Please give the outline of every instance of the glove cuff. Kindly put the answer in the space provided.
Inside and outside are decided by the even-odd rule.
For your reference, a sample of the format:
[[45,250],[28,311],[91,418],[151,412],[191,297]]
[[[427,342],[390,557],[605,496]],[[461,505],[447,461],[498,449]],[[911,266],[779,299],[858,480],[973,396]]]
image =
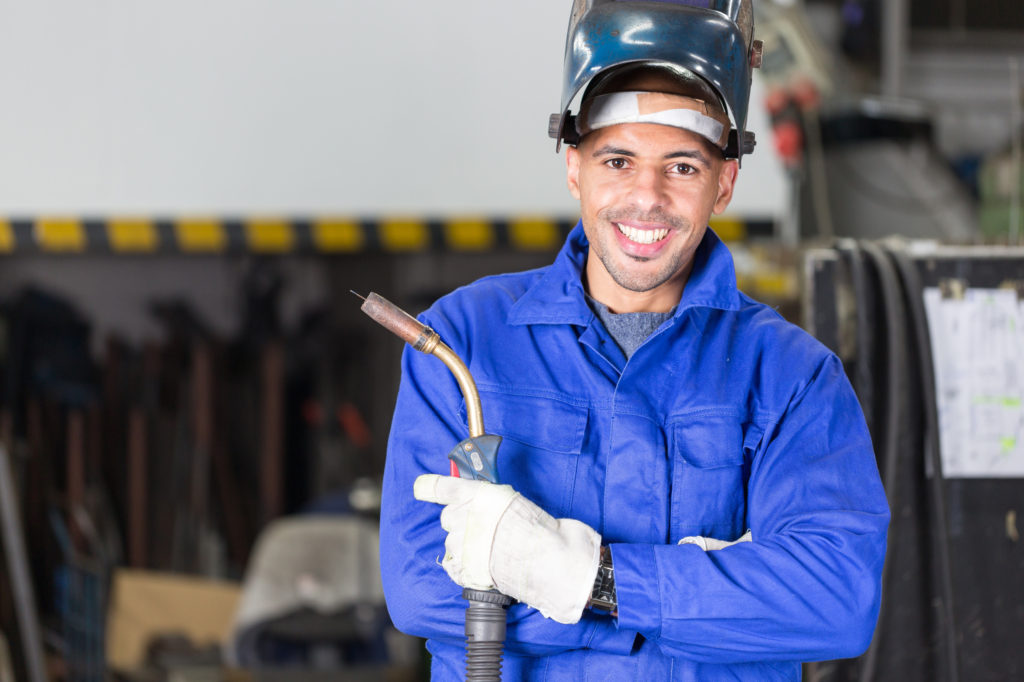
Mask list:
[[539,610],[544,616],[563,623],[577,623],[589,601],[599,563],[601,538],[592,528],[575,519],[555,519],[520,495],[510,504],[497,529],[490,566],[495,585],[502,591]]

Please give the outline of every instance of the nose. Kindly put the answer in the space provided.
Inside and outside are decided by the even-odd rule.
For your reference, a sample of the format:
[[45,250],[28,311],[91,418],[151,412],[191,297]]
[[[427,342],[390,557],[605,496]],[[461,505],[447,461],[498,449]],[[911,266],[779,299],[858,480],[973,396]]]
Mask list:
[[667,191],[666,179],[660,169],[652,167],[638,169],[633,175],[630,193],[633,202],[641,209],[645,211],[655,208],[661,208],[667,204]]

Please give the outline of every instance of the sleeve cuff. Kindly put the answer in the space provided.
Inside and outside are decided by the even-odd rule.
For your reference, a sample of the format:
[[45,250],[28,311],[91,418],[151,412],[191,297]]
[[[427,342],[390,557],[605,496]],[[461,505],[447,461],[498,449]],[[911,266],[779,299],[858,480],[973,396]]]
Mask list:
[[597,619],[588,645],[588,649],[626,656],[632,652],[637,634],[636,632],[627,630],[616,624],[615,620],[606,616],[601,616]]
[[655,639],[660,636],[661,626],[661,605],[659,597],[660,578],[657,573],[658,566],[653,545],[631,544],[615,544],[610,546],[615,577],[615,587],[618,606],[618,629],[642,634],[648,639]]

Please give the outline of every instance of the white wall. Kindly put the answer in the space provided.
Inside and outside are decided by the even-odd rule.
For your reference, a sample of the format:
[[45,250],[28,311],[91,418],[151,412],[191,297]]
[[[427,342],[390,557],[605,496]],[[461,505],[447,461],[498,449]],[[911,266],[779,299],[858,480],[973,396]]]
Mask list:
[[[340,0],[91,0],[0,0],[0,215],[34,216],[39,214],[322,213],[362,214],[541,213],[571,214],[575,208],[564,187],[563,161],[546,135],[547,116],[557,108],[568,0],[391,2]],[[782,215],[789,191],[773,154],[759,90],[755,87],[750,125],[759,135],[760,151],[746,160],[731,214],[757,217]]]

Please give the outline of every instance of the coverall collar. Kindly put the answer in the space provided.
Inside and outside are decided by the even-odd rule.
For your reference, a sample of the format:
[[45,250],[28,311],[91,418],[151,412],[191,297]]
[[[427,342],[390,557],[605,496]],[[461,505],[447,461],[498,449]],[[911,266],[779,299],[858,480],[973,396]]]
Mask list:
[[[509,312],[508,323],[514,325],[545,324],[561,324],[588,325],[594,316],[585,300],[582,278],[589,246],[580,221],[568,236],[554,263],[546,272],[519,300]],[[693,308],[709,308],[734,311],[741,307],[741,297],[737,288],[733,261],[727,247],[709,227],[697,249],[693,268],[674,316],[678,318],[687,310]]]

